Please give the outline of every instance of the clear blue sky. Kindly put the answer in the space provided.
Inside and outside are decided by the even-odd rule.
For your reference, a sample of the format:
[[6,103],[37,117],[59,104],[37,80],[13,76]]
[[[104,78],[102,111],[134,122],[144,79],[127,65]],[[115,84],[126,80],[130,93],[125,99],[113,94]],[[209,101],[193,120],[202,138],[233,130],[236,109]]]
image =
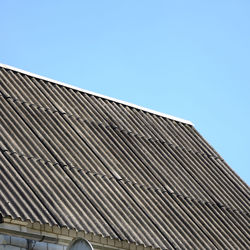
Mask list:
[[44,0],[39,1],[15,0],[2,1],[1,7],[0,62],[7,64],[112,97],[123,100],[192,121],[198,130],[221,155],[243,180],[250,184],[250,0],[217,0],[191,1],[181,0],[172,1],[118,0],[80,1]]

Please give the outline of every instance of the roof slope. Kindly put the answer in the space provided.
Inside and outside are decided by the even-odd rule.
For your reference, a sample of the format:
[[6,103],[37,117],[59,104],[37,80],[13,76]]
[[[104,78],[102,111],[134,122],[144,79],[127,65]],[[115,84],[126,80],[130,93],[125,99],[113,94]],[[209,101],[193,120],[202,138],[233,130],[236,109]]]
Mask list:
[[103,97],[58,84],[27,73],[2,66],[0,71],[1,93],[1,161],[0,206],[2,217],[6,216],[71,228],[150,246],[166,249],[222,248],[243,249],[248,247],[248,238],[249,203],[250,189],[232,170],[211,146],[201,136],[190,123],[160,115]]

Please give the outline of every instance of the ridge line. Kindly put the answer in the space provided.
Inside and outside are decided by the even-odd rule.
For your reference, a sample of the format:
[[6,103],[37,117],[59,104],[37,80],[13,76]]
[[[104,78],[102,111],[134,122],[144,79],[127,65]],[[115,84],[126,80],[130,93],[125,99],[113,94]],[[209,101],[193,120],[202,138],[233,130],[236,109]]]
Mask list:
[[53,83],[84,93],[92,95],[118,103],[127,106],[134,108],[153,114],[173,120],[193,126],[195,125],[191,122],[191,121],[176,117],[175,116],[163,113],[147,108],[131,103],[121,100],[111,97],[110,97],[90,91],[62,82],[46,77],[33,73],[20,69],[15,67],[0,63],[0,67],[14,71],[42,80]]

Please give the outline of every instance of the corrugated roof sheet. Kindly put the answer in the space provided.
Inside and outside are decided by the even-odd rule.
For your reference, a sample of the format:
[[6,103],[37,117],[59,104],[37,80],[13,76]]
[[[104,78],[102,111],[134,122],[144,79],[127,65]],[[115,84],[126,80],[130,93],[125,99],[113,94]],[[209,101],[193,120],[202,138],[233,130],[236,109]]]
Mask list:
[[6,216],[73,228],[141,244],[166,249],[201,249],[205,248],[244,249],[248,247],[249,227],[248,229],[250,191],[248,186],[239,178],[218,154],[204,139],[190,123],[182,122],[122,103],[72,88],[6,67],[1,67],[0,73],[1,89],[1,184],[0,203],[2,216]]

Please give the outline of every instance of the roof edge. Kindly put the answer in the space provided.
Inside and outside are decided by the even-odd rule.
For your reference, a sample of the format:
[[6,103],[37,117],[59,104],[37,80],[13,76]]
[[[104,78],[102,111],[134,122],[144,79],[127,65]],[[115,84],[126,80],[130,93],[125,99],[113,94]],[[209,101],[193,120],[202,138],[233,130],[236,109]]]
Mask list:
[[[10,233],[15,232],[15,235],[22,237],[26,237],[29,236],[33,238],[38,241],[44,240],[44,236],[48,233],[47,238],[45,238],[48,243],[54,243],[59,244],[63,242],[68,244],[75,238],[83,238],[88,241],[96,248],[102,247],[101,249],[111,250],[112,249],[121,249],[128,250],[132,249],[137,250],[160,250],[160,248],[154,246],[148,245],[144,245],[136,242],[110,237],[112,236],[105,236],[101,234],[96,234],[92,232],[88,232],[84,230],[77,230],[74,228],[69,228],[65,226],[52,225],[48,223],[42,223],[38,221],[23,220],[19,217],[17,218],[13,218],[10,216],[5,216],[2,223],[0,223],[0,233]],[[13,226],[11,228],[7,225],[11,224]]]
[[183,123],[193,126],[195,125],[190,121],[167,114],[163,113],[147,108],[134,104],[125,101],[110,97],[100,94],[90,91],[62,82],[46,77],[33,73],[24,70],[8,65],[1,63],[0,62],[0,67],[11,70],[16,71],[20,73],[28,75],[32,77],[41,79],[42,80],[50,82],[69,88],[82,92],[92,95],[118,103],[134,108],[147,112],[163,117],[173,120]]

